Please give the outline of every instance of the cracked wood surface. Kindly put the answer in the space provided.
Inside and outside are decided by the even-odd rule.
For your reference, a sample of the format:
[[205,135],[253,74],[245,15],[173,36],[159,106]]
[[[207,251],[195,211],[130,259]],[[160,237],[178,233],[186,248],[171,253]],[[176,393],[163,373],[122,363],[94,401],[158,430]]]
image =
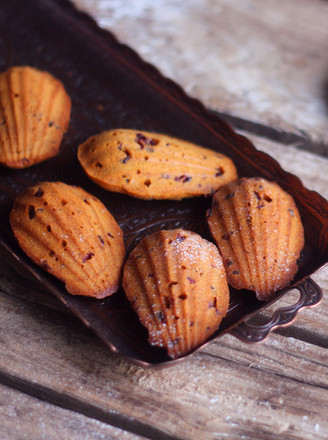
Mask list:
[[[261,344],[247,345],[228,335],[210,343],[201,351],[180,364],[161,370],[146,370],[128,363],[110,352],[104,344],[63,307],[61,303],[11,262],[6,254],[0,255],[0,438],[6,439],[143,439],[232,439],[259,440],[324,439],[328,438],[327,391],[328,268],[321,269],[312,278],[323,288],[324,298],[318,307],[303,310],[291,326],[279,329]],[[274,157],[284,168],[300,177],[305,185],[328,198],[328,160],[310,151],[326,154],[328,120],[326,84],[328,76],[328,34],[327,21],[328,3],[322,0],[300,1],[287,0],[277,8],[277,2],[210,0],[183,2],[176,0],[157,1],[75,0],[75,5],[93,15],[101,26],[108,28],[182,86],[212,109],[221,112],[262,150]],[[278,306],[295,303],[298,294],[292,292],[279,301]],[[273,308],[261,314],[265,320]]]

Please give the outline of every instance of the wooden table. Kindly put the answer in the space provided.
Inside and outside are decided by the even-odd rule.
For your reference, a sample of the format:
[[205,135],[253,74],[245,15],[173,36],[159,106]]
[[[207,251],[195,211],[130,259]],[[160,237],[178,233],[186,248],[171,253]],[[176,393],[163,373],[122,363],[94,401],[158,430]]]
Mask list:
[[[133,365],[112,354],[96,336],[87,329],[52,296],[2,256],[0,268],[0,438],[5,440],[22,439],[177,439],[289,439],[328,439],[327,390],[328,268],[321,269],[313,278],[323,288],[324,298],[319,307],[304,310],[290,327],[278,330],[261,344],[247,345],[228,335],[214,341],[184,362],[163,370],[144,369]],[[277,159],[283,167],[299,176],[307,187],[328,198],[328,26],[328,3],[323,0],[286,0],[278,4],[275,0],[196,0],[185,2],[177,0],[108,1],[92,0],[75,0],[75,5],[91,14],[101,26],[107,28],[173,79],[253,141],[255,145]],[[291,292],[278,305],[295,302],[297,295]]]

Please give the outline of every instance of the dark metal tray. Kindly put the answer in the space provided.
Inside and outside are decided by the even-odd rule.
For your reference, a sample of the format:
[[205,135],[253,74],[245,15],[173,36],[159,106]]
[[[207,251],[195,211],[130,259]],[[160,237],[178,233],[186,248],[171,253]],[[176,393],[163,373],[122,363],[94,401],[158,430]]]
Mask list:
[[124,232],[127,253],[131,250],[140,238],[162,228],[184,227],[209,238],[204,214],[210,204],[210,199],[203,198],[180,201],[144,201],[102,190],[86,178],[76,158],[77,146],[88,137],[106,129],[117,128],[131,128],[165,133],[188,140],[219,151],[234,159],[240,176],[262,176],[277,183],[292,194],[300,210],[305,230],[306,242],[299,271],[291,287],[277,294],[276,300],[292,287],[300,290],[300,298],[296,305],[278,309],[267,324],[255,326],[248,322],[249,315],[257,312],[265,306],[251,294],[246,295],[231,289],[231,301],[229,311],[220,328],[211,339],[229,332],[247,342],[256,342],[264,339],[272,329],[291,322],[300,308],[318,303],[321,297],[321,289],[308,277],[328,261],[328,202],[315,192],[305,189],[298,178],[282,170],[278,163],[267,155],[256,150],[249,140],[237,134],[222,120],[207,111],[201,103],[187,96],[177,84],[165,78],[152,66],[144,62],[129,48],[117,42],[113,35],[99,28],[91,18],[75,9],[67,0],[2,0],[0,11],[0,70],[5,70],[12,65],[30,65],[49,71],[63,81],[72,99],[72,117],[69,130],[64,138],[60,154],[51,160],[24,170],[0,169],[0,243],[17,261],[31,272],[114,351],[140,365],[147,366],[172,364],[165,351],[149,345],[146,332],[129,306],[122,291],[103,301],[67,295],[64,285],[32,263],[19,248],[10,230],[9,213],[14,198],[24,188],[43,180],[58,180],[81,186],[101,199],[114,215]]

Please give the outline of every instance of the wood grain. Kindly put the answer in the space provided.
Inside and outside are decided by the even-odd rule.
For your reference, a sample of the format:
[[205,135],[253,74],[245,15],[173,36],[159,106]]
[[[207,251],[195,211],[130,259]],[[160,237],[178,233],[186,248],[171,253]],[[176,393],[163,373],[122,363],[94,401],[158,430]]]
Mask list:
[[120,40],[134,48],[147,60],[159,67],[163,73],[183,86],[188,93],[198,98],[209,108],[237,117],[268,127],[267,133],[272,133],[272,128],[276,129],[275,135],[282,132],[296,135],[300,142],[307,140],[319,144],[328,144],[328,29],[326,25],[328,14],[328,3],[323,0],[286,0],[278,8],[276,0],[243,0],[209,0],[182,2],[178,0],[144,0],[137,3],[132,0],[121,2],[117,0],[73,0],[76,6],[90,13],[101,26],[114,32]]
[[113,440],[117,439],[122,440],[141,440],[144,438],[124,431],[78,413],[60,408],[3,385],[0,385],[0,439],[8,439],[59,440],[57,439],[66,440]]
[[164,370],[146,370],[134,366],[111,354],[101,342],[78,322],[57,312],[26,304],[2,294],[0,298],[2,333],[0,343],[0,376],[1,380],[30,394],[136,433],[156,438],[207,439],[229,433],[237,437],[243,435],[245,439],[263,438],[274,439],[277,432],[284,439],[312,438],[314,431],[317,439],[325,438],[328,429],[324,404],[328,385],[327,378],[326,349],[303,341],[274,334],[264,343],[250,346],[242,343],[230,336],[223,337],[183,363]]

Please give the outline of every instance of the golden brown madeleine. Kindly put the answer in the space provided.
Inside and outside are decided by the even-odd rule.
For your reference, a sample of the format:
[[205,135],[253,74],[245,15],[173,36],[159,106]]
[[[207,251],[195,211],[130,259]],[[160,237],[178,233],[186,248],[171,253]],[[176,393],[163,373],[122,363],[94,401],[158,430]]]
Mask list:
[[103,204],[95,197],[78,187],[72,186],[59,182],[42,182],[37,185],[27,189],[15,200],[10,217],[12,229],[21,247],[34,262],[64,282],[68,291],[72,294],[103,298],[112,294],[118,289],[121,278],[124,256],[124,248],[122,232],[115,220]]
[[108,190],[128,194],[135,197],[145,199],[180,199],[191,197],[211,194],[223,185],[237,178],[236,168],[231,160],[225,156],[216,152],[182,140],[160,134],[123,129],[119,129],[104,132],[90,138],[78,147],[78,158],[87,175],[96,183]]
[[131,253],[124,267],[123,278],[123,286],[127,296],[142,323],[148,330],[150,343],[167,349],[170,358],[176,358],[188,353],[203,343],[219,326],[228,309],[229,301],[229,290],[221,257],[215,245],[202,238],[198,234],[180,229],[167,231],[163,230],[143,239]]
[[213,197],[212,208],[209,213],[208,218],[209,227],[222,255],[229,283],[236,289],[247,289],[255,291],[260,300],[270,300],[275,292],[287,286],[294,277],[298,269],[297,262],[304,244],[304,233],[299,212],[292,197],[276,184],[261,178],[243,178],[235,182],[227,185],[220,189]]
[[0,164],[13,168],[25,168],[54,156],[58,153],[64,132],[67,130],[70,118],[71,106],[71,100],[64,88],[63,84],[49,73],[25,66],[11,68],[0,74]]

